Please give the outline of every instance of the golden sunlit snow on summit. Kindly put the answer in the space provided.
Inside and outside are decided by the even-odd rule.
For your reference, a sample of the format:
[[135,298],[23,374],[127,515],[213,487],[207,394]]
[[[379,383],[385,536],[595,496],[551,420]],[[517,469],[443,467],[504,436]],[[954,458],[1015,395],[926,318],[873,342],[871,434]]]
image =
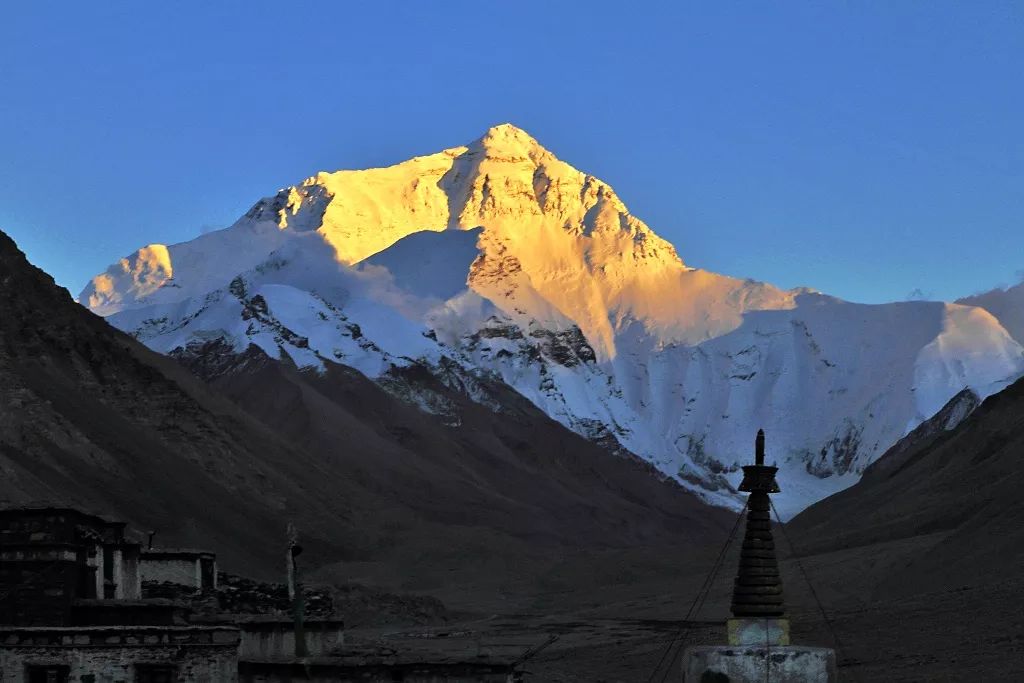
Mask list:
[[785,290],[763,283],[719,275],[684,263],[675,250],[630,211],[607,183],[563,162],[525,131],[503,123],[471,143],[383,168],[322,172],[258,202],[232,226],[175,246],[149,245],[95,277],[78,300],[159,352],[182,353],[217,338],[239,353],[253,343],[272,355],[318,370],[330,362],[352,365],[374,379],[413,362],[435,368],[452,362],[470,376],[492,372],[562,424],[591,439],[609,441],[647,460],[710,502],[732,506],[747,434],[761,425],[772,432],[776,456],[790,483],[778,500],[786,516],[857,480],[862,470],[911,428],[931,415],[967,385],[983,397],[1005,387],[1024,370],[1024,350],[985,309],[932,301],[860,306],[807,289]]

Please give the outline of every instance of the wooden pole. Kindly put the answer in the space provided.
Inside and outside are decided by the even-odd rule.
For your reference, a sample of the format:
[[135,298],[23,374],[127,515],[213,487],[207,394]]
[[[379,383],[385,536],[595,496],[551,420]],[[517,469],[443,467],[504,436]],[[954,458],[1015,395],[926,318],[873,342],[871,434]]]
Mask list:
[[288,528],[288,544],[286,556],[287,570],[288,592],[291,601],[294,627],[294,655],[298,660],[309,656],[305,638],[304,619],[305,603],[300,574],[296,558],[301,554],[302,548],[298,541],[298,533],[293,524],[289,523]]

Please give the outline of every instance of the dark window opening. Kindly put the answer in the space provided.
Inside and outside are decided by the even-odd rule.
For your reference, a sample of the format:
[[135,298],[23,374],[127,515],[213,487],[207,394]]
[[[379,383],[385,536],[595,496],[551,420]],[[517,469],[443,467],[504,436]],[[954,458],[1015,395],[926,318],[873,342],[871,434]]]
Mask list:
[[212,591],[214,586],[214,561],[210,558],[201,558],[200,562],[201,568],[201,591]]
[[176,667],[172,665],[156,664],[139,664],[135,666],[135,683],[175,683],[177,680],[176,671]]
[[27,665],[26,677],[27,683],[67,683],[69,677],[70,667],[66,665]]

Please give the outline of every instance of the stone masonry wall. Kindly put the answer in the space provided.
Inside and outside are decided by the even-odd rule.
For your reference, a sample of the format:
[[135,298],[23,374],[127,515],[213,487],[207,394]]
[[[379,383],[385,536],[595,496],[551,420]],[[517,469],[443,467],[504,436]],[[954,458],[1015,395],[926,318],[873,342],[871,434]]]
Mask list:
[[31,665],[65,665],[70,667],[69,683],[133,683],[137,664],[163,664],[176,666],[177,681],[201,683],[233,683],[237,681],[237,654],[239,635],[236,629],[228,627],[141,627],[20,628],[0,628],[0,679],[5,683],[18,683],[26,680],[27,667]]
[[[294,657],[295,647],[294,626],[292,622],[240,623],[241,635],[239,653],[240,659],[255,661],[286,660]],[[344,643],[344,622],[338,621],[313,621],[305,623],[305,641],[309,657],[326,657],[337,653]]]

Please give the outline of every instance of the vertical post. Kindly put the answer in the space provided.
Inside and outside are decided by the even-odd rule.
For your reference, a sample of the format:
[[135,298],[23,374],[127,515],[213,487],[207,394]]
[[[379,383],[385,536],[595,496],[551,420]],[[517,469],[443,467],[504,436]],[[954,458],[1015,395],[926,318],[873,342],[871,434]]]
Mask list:
[[288,541],[286,548],[286,578],[289,602],[293,602],[295,597],[295,562],[293,556],[293,549],[297,541],[297,532],[293,523],[288,523],[287,530]]
[[305,600],[299,570],[296,557],[301,554],[302,548],[298,541],[298,534],[294,524],[288,523],[288,535],[289,539],[286,556],[289,597],[292,603],[292,608],[294,627],[294,637],[295,643],[294,654],[297,659],[306,658],[308,654],[305,638],[304,619]]

